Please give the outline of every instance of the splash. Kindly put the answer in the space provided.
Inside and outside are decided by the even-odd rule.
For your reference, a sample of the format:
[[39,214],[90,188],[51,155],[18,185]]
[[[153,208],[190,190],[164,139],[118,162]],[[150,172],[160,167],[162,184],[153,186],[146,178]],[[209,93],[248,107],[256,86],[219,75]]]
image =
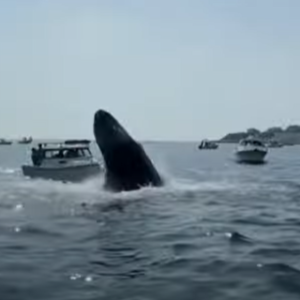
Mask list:
[[[174,177],[169,168],[163,160],[156,161],[156,165],[165,183],[164,187],[146,187],[133,191],[127,191],[116,193],[112,193],[103,189],[104,179],[103,174],[94,178],[81,183],[64,183],[55,181],[39,179],[30,179],[19,175],[19,169],[10,169],[0,168],[0,172],[6,172],[7,181],[3,189],[0,193],[0,199],[20,198],[29,198],[33,200],[44,201],[63,201],[71,204],[75,204],[114,203],[118,201],[126,202],[137,201],[145,199],[158,200],[179,199],[187,196],[192,197],[197,197],[200,193],[230,191],[236,193],[248,193],[262,188],[262,183],[258,184],[257,183],[241,182],[237,179],[223,178],[213,181]],[[267,189],[268,185],[263,187]]]
[[153,187],[149,186],[133,191],[124,191],[116,193],[110,192],[103,189],[104,180],[104,176],[99,176],[81,183],[65,183],[48,180],[36,179],[23,179],[13,183],[9,189],[13,193],[17,193],[25,198],[30,194],[31,199],[42,201],[62,201],[76,204],[103,204],[121,202],[141,201],[144,199],[158,200],[165,199],[176,199],[193,194],[197,195],[200,192],[228,190],[235,187],[225,182],[199,182],[183,178],[175,178],[165,172],[163,174],[165,182],[164,187]]

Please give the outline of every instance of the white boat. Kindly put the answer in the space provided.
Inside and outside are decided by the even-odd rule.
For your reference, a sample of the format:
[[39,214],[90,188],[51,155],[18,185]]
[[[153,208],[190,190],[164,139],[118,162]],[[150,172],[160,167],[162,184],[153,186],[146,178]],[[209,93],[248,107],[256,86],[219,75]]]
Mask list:
[[90,141],[84,140],[70,140],[60,144],[54,143],[39,144],[39,149],[32,148],[32,155],[31,153],[32,164],[28,164],[22,165],[22,170],[24,175],[33,178],[51,179],[52,180],[67,182],[79,182],[95,176],[101,173],[102,169],[101,165],[94,158],[90,150],[89,145]]
[[249,137],[241,140],[238,145],[235,152],[236,157],[238,161],[238,162],[253,163],[263,163],[266,155],[267,155],[268,151],[268,149],[262,141],[253,137]]
[[199,146],[198,145],[198,149],[211,149],[209,150],[213,149],[213,150],[218,148],[218,144],[211,141],[206,140],[202,140]]

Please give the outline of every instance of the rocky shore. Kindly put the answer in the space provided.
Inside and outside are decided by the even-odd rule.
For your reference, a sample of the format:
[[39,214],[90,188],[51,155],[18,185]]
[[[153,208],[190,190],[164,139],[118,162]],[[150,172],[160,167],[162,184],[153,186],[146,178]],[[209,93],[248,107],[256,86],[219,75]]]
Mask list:
[[245,138],[250,135],[258,137],[266,142],[270,140],[275,140],[285,145],[295,145],[300,144],[300,125],[291,125],[284,129],[280,127],[272,127],[264,131],[261,131],[255,128],[251,128],[244,132],[240,132],[230,133],[225,136],[219,140],[219,143],[238,143],[241,139]]

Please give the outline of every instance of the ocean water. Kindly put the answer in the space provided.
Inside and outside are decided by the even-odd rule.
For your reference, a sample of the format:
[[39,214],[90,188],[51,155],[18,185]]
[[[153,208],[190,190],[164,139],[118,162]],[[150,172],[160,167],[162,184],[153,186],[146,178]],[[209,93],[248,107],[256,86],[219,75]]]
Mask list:
[[[236,164],[233,159],[233,146],[223,145],[216,151],[199,151],[194,143],[146,143],[145,148],[166,180],[166,186],[162,188],[146,188],[138,191],[113,194],[103,191],[102,186],[103,178],[98,177],[81,184],[65,184],[48,181],[27,179],[22,176],[20,165],[27,160],[28,145],[0,146],[0,300],[13,300],[52,299],[59,300],[94,300],[98,299],[121,300],[151,300],[228,299],[259,300],[300,299],[300,208],[300,147],[296,146],[270,150],[265,165],[246,165]],[[94,148],[95,154],[99,156],[99,152]]]

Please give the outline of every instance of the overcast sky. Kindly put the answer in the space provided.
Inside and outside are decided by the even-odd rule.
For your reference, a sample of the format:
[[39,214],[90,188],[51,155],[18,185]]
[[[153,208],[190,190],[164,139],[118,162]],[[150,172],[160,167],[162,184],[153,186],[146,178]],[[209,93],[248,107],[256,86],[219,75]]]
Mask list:
[[142,140],[199,140],[203,138],[218,138],[231,131],[240,131],[254,126],[260,129],[275,125],[286,126],[291,123],[300,123],[300,0],[102,0],[0,0],[0,137],[18,137],[26,135],[45,138],[92,137],[93,113],[99,108],[107,109],[119,119],[133,136]]

